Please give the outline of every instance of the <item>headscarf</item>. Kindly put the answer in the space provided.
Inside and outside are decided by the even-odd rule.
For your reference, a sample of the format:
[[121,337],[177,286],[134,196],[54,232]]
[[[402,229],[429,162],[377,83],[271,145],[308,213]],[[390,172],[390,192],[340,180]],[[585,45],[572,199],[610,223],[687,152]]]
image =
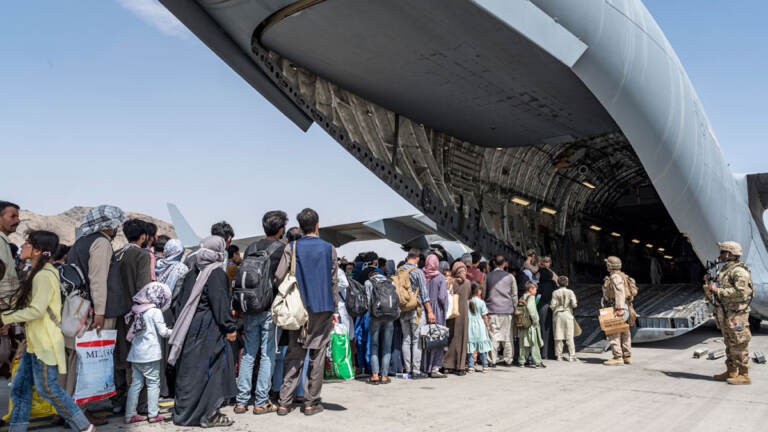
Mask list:
[[394,261],[395,260],[388,260],[387,259],[385,269],[386,267],[386,276],[389,277],[393,276],[397,272],[396,265]]
[[91,209],[84,215],[80,228],[83,235],[87,235],[107,229],[115,229],[128,219],[120,208],[110,205],[101,205]]
[[150,282],[141,289],[133,298],[133,305],[130,312],[125,315],[125,322],[130,325],[127,334],[126,339],[130,342],[134,339],[135,335],[142,331],[147,327],[143,317],[143,313],[153,308],[157,308],[163,311],[169,307],[171,298],[171,290],[166,284],[158,282]]
[[446,261],[440,261],[439,264],[439,271],[444,274],[446,271],[450,271],[451,268],[449,263]]
[[439,261],[438,257],[434,254],[430,254],[426,260],[424,269],[423,269],[427,283],[435,277],[440,274]]
[[209,278],[211,273],[217,268],[221,268],[221,264],[227,259],[226,246],[225,240],[221,237],[217,236],[211,236],[202,240],[200,247],[197,254],[194,266],[199,272],[194,285],[187,301],[177,318],[174,330],[169,340],[170,352],[169,350],[168,364],[175,365],[184,343],[188,331],[201,297],[203,289]]
[[467,269],[466,265],[462,262],[455,262],[452,268],[452,275],[459,283],[463,283],[466,278],[467,273]]
[[163,257],[157,261],[156,269],[157,281],[164,283],[173,291],[178,280],[182,278],[190,269],[180,261],[184,252],[184,248],[180,240],[176,239],[170,239],[166,244],[163,250]]

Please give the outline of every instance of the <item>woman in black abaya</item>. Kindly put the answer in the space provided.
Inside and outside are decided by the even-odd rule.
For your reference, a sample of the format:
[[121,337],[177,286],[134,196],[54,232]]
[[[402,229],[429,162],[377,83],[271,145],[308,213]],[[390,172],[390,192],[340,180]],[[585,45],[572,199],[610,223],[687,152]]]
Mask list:
[[177,319],[170,342],[169,364],[175,364],[175,403],[173,411],[173,420],[175,425],[212,427],[232,425],[233,421],[219,411],[223,403],[236,395],[234,367],[234,353],[230,342],[236,339],[236,323],[231,311],[231,297],[226,274],[221,265],[226,257],[224,240],[220,237],[213,236],[203,240],[201,249],[196,253],[196,259],[192,269],[186,274],[179,295],[175,297],[173,307]]

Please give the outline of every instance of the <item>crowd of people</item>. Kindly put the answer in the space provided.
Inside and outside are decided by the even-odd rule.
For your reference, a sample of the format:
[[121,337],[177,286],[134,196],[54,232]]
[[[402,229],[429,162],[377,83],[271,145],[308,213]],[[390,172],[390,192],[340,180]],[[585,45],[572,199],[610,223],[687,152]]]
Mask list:
[[[78,372],[74,338],[61,334],[62,298],[70,294],[60,282],[66,266],[75,267],[83,274],[83,294],[93,307],[87,324],[95,331],[115,330],[113,412],[123,414],[125,423],[172,421],[179,426],[230,426],[234,421],[219,410],[223,405],[234,405],[234,413],[289,415],[298,402],[306,416],[322,412],[321,393],[331,332],[345,332],[350,342],[355,374],[374,386],[390,383],[394,377],[417,379],[461,376],[502,366],[545,367],[542,359],[566,360],[562,345],[568,346],[568,360],[576,361],[574,346],[576,298],[565,276],[557,276],[551,269],[552,260],[528,250],[523,268],[513,268],[503,255],[486,260],[478,253],[468,253],[450,262],[440,253],[411,249],[398,264],[372,252],[360,254],[353,261],[337,257],[336,248],[319,237],[319,216],[313,209],[304,209],[296,216],[298,227],[288,228],[288,215],[282,211],[269,211],[261,218],[265,236],[242,251],[231,243],[236,233],[227,222],[216,223],[197,249],[187,252],[179,240],[160,235],[153,223],[127,218],[121,209],[106,204],[89,210],[82,221],[79,238],[69,247],[60,244],[58,234],[42,230],[28,232],[18,254],[7,237],[19,226],[19,206],[0,200],[0,301],[3,338],[14,341],[20,362],[12,382],[11,431],[26,430],[32,395],[32,382],[39,393],[73,429],[90,431],[107,420],[88,411],[88,404],[76,405],[72,397]],[[308,318],[298,330],[278,327],[269,304],[286,295],[281,286],[295,279]],[[172,419],[159,414],[159,397],[173,398]],[[129,244],[113,252],[112,242],[121,229]]]

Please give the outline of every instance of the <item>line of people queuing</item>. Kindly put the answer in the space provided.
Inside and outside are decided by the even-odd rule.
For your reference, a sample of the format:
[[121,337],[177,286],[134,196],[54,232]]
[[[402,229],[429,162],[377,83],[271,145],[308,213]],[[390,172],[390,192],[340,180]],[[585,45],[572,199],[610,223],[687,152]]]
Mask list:
[[[547,341],[558,339],[557,357],[565,341],[573,361],[573,310],[577,303],[565,277],[558,278],[548,269],[552,261],[529,253],[521,275],[525,293],[518,294],[518,280],[503,256],[484,262],[478,253],[467,254],[451,264],[414,249],[398,265],[371,253],[359,255],[353,263],[338,259],[335,247],[319,238],[319,214],[308,208],[297,214],[298,227],[287,229],[288,216],[284,211],[269,211],[261,218],[265,236],[242,252],[230,242],[236,234],[227,222],[216,223],[197,249],[188,254],[179,240],[157,235],[156,225],[127,217],[118,207],[104,205],[88,210],[80,227],[82,234],[69,249],[63,249],[55,233],[44,231],[27,232],[17,267],[8,237],[19,226],[18,205],[0,201],[0,299],[4,335],[15,329],[26,340],[12,387],[11,431],[27,429],[32,384],[74,430],[91,430],[107,421],[89,412],[87,403],[77,407],[72,398],[77,372],[74,339],[63,336],[59,327],[62,306],[60,265],[74,265],[83,273],[87,296],[92,305],[89,327],[97,331],[112,329],[117,331],[114,359],[115,394],[111,399],[114,413],[122,413],[126,423],[167,421],[158,409],[159,396],[174,397],[172,420],[176,425],[214,427],[234,424],[219,408],[232,402],[235,414],[251,413],[287,415],[301,402],[304,415],[322,413],[321,392],[330,334],[339,323],[349,332],[358,375],[370,375],[369,384],[388,384],[397,373],[413,378],[444,378],[447,372],[462,375],[502,364],[511,365],[515,340],[519,346],[519,364],[542,367],[540,348],[547,358]],[[280,283],[290,275],[295,278],[309,319],[299,331],[277,328],[268,307],[258,306],[281,296]],[[260,277],[269,282],[262,299],[248,299],[255,291],[246,290],[247,271],[257,262],[266,263]],[[365,313],[352,313],[350,299],[356,296],[363,298]],[[120,229],[129,243],[115,252],[111,244]],[[516,310],[524,312],[531,324],[524,328],[517,325]]]

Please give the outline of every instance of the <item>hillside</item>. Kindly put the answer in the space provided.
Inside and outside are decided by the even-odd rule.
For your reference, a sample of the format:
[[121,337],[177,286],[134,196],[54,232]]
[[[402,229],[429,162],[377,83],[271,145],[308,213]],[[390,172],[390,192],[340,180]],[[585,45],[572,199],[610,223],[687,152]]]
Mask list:
[[[10,236],[11,241],[21,246],[24,241],[23,235],[30,230],[42,229],[54,232],[59,235],[61,242],[68,245],[72,245],[75,239],[75,228],[80,226],[83,216],[91,207],[73,207],[73,208],[57,215],[47,216],[40,215],[28,210],[21,210],[20,215],[21,223],[16,232]],[[164,234],[173,238],[177,237],[173,225],[163,221],[141,213],[125,212],[129,218],[137,218],[146,221],[155,223],[158,227],[158,234]],[[113,247],[117,248],[121,247],[127,243],[127,242],[121,231],[113,243]]]

